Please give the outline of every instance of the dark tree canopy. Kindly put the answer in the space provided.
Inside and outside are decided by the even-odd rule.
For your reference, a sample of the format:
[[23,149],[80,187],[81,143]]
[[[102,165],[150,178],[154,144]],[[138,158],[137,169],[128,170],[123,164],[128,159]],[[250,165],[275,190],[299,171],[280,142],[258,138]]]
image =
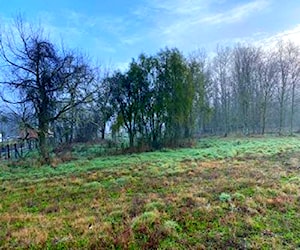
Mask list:
[[195,84],[193,81],[192,72],[184,56],[176,49],[166,49],[161,51],[155,56],[147,56],[142,54],[136,61],[134,60],[130,63],[129,70],[123,74],[119,72],[115,73],[110,79],[117,113],[115,128],[119,128],[124,126],[129,136],[130,147],[134,146],[136,140],[151,147],[157,148],[166,145],[176,145],[182,140],[191,136],[191,132],[195,124],[192,114],[193,104],[195,92]]

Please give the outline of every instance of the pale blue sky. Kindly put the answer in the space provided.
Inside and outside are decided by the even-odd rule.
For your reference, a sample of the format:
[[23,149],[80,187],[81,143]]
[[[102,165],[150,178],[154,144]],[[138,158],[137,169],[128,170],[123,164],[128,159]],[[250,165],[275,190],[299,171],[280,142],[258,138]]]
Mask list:
[[213,51],[217,44],[228,45],[237,42],[245,41],[265,44],[274,38],[281,37],[288,38],[300,43],[300,0],[294,0],[199,0],[110,0],[11,0],[0,0],[0,18],[1,26],[9,25],[14,16],[21,12],[31,24],[40,22],[52,39],[58,41],[62,38],[67,47],[81,49],[99,61],[117,67],[122,67],[142,52],[150,54],[156,53],[160,48],[169,47],[177,47],[186,54],[200,48],[205,48],[208,52]]

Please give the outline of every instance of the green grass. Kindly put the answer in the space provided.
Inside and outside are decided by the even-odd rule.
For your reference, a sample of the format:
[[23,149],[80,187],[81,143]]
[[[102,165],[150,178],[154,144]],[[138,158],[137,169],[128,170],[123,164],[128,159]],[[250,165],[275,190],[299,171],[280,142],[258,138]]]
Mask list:
[[[54,168],[47,166],[34,167],[10,164],[1,166],[0,175],[0,248],[60,249],[64,248],[95,249],[237,249],[300,249],[300,139],[296,137],[279,138],[270,136],[269,138],[217,138],[200,140],[196,147],[175,150],[165,149],[158,152],[93,158],[83,152],[79,160],[61,164]],[[85,149],[91,152],[97,146],[93,145]]]
[[[19,163],[15,165],[13,163],[8,166],[0,166],[0,180],[8,180],[17,179],[28,180],[53,177],[55,176],[80,174],[87,171],[92,171],[109,168],[109,169],[142,164],[153,164],[158,167],[182,161],[218,160],[242,157],[272,157],[282,152],[296,150],[300,149],[300,139],[296,137],[270,137],[268,138],[251,138],[229,139],[217,138],[200,140],[198,144],[193,148],[173,149],[164,149],[160,151],[142,153],[140,154],[130,154],[124,155],[99,157],[90,159],[89,154],[82,150],[89,152],[97,151],[97,145],[86,146],[75,149],[74,155],[81,158],[73,161],[61,164],[56,168],[49,166],[34,166],[34,160],[25,160],[23,165]],[[100,150],[103,150],[103,146],[99,146]]]

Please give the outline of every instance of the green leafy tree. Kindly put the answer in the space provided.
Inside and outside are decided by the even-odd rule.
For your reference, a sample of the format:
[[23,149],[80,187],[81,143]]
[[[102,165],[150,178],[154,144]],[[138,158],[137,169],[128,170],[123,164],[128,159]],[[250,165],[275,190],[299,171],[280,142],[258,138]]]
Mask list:
[[166,49],[158,53],[159,66],[158,85],[157,91],[159,91],[158,100],[162,113],[162,120],[164,124],[165,131],[165,138],[166,142],[175,145],[191,133],[189,131],[194,122],[190,120],[192,111],[195,92],[191,71],[186,60],[178,49]]

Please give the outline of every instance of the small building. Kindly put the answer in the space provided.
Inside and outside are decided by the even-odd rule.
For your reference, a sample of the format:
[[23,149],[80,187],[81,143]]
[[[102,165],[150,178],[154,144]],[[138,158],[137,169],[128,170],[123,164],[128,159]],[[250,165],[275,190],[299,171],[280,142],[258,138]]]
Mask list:
[[38,137],[38,133],[36,129],[30,128],[25,128],[20,131],[18,139],[21,140],[27,144],[28,145],[26,147],[30,150],[34,148],[37,148]]
[[21,130],[19,135],[19,139],[24,140],[38,140],[38,134],[36,130],[31,128],[26,128]]

